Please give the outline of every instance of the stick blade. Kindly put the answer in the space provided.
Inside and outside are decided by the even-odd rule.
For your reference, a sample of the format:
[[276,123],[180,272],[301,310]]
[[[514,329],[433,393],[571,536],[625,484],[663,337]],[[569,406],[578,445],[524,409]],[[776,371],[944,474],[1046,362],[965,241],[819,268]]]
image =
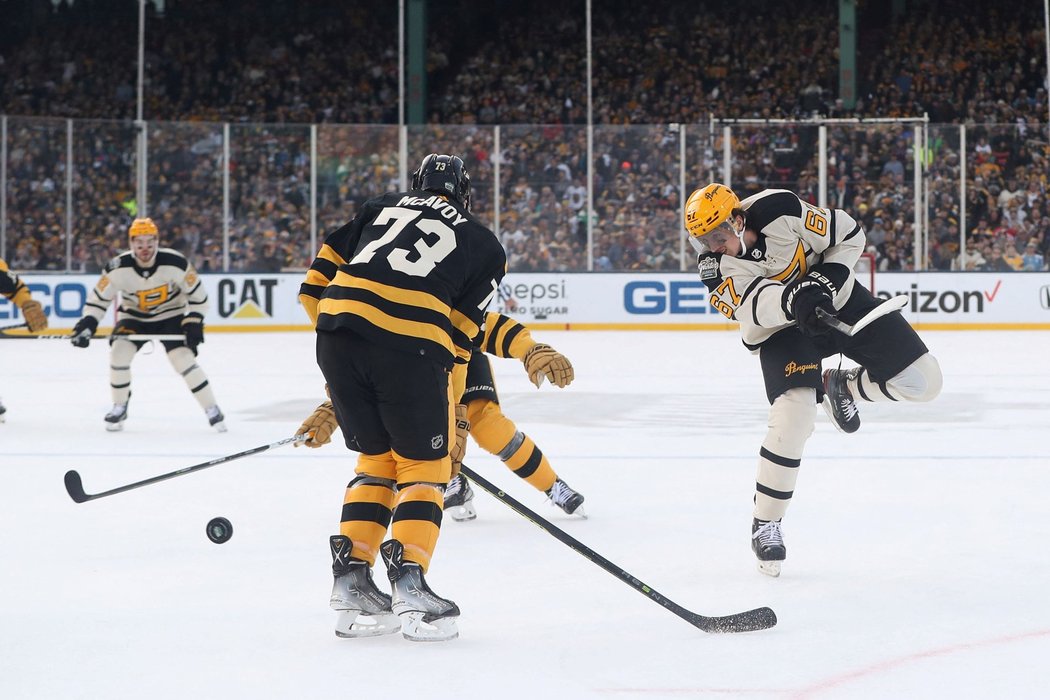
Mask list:
[[77,503],[83,503],[89,499],[83,488],[81,476],[76,470],[69,470],[64,476],[65,487],[72,500]]
[[736,633],[758,631],[774,627],[778,621],[775,613],[770,607],[762,607],[748,611],[720,617],[708,617],[697,615],[692,621],[694,625],[708,633]]

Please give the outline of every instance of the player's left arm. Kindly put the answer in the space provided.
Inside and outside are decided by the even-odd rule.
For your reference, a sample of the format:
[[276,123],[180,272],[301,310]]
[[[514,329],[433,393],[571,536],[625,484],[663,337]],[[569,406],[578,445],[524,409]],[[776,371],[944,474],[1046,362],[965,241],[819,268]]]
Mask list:
[[494,312],[488,312],[485,317],[484,332],[481,347],[487,353],[506,358],[511,357],[521,360],[531,381],[538,387],[544,378],[562,389],[574,380],[574,369],[568,358],[549,345],[537,342],[532,338],[530,330],[519,322],[505,315]]

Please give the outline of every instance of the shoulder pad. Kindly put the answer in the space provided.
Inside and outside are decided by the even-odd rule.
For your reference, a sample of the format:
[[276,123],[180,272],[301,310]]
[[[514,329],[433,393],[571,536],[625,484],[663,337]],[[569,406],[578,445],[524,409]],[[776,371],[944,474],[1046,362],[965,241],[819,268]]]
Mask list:
[[102,272],[111,272],[129,263],[133,264],[128,253],[124,253],[116,256],[109,260]]
[[184,255],[174,249],[166,248],[162,248],[157,251],[156,264],[173,266],[182,269],[186,269],[188,265],[188,261]]

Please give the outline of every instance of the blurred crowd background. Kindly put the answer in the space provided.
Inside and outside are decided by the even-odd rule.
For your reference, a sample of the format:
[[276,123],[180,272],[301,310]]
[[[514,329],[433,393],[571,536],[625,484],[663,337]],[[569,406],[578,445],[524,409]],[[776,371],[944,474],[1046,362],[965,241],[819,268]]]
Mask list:
[[[474,185],[474,212],[503,239],[512,271],[677,270],[692,266],[679,219],[683,171],[685,194],[713,179],[730,180],[741,197],[768,187],[788,188],[817,204],[820,124],[826,129],[827,203],[847,210],[864,224],[878,270],[1046,270],[1049,258],[1047,66],[1043,4],[945,0],[857,3],[857,101],[850,110],[839,97],[838,0],[800,0],[776,12],[763,0],[637,2],[593,0],[593,206],[588,208],[586,43],[584,1],[430,0],[427,4],[426,124],[408,126],[409,164],[431,151],[459,153],[466,160]],[[204,271],[274,271],[307,267],[323,234],[348,220],[366,198],[399,187],[398,4],[389,0],[342,3],[165,0],[161,10],[148,4],[144,105],[148,137],[148,212],[161,228],[162,244],[182,250]],[[138,4],[130,0],[0,0],[0,112],[2,116],[4,200],[1,254],[14,269],[95,272],[126,245],[126,227],[135,213]],[[729,173],[722,167],[727,125],[732,157]],[[916,197],[915,163],[921,164],[921,198]],[[227,148],[229,179],[222,177]]]

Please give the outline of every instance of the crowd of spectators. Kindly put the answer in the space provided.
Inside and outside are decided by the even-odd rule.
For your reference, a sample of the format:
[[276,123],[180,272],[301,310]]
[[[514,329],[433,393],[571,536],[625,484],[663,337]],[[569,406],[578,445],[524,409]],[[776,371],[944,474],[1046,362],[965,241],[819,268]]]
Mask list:
[[[1042,12],[1032,4],[1005,9],[958,0],[911,4],[898,16],[878,3],[859,8],[857,105],[847,110],[838,94],[838,2],[800,0],[786,19],[759,0],[742,0],[732,6],[676,0],[652,7],[611,0],[593,6],[593,207],[588,211],[585,10],[549,0],[515,1],[430,0],[427,7],[427,124],[409,129],[409,163],[431,150],[461,153],[473,176],[475,213],[499,231],[512,270],[683,270],[688,263],[679,219],[681,140],[685,138],[688,189],[712,179],[731,180],[741,197],[767,187],[786,187],[817,203],[818,129],[811,117],[929,117],[932,124],[920,153],[929,201],[916,231],[914,122],[828,124],[828,200],[863,221],[879,269],[1045,269],[1049,258],[1046,70]],[[269,271],[306,266],[314,253],[310,179],[316,169],[316,235],[343,223],[367,197],[398,187],[397,7],[375,0],[340,8],[287,1],[206,3],[166,0],[162,17],[149,5],[144,116],[148,123],[148,202],[168,244],[189,254],[202,270]],[[0,41],[0,113],[7,115],[7,257],[14,268],[94,271],[125,244],[125,226],[135,211],[137,7],[122,0],[8,1]],[[223,124],[230,125],[229,220],[223,227]],[[731,125],[733,170],[722,171],[722,123]],[[72,173],[66,176],[67,121],[73,117]],[[317,167],[310,163],[310,124],[317,124]],[[959,179],[967,180],[966,202],[959,202]],[[493,125],[502,125],[497,153]],[[500,202],[494,200],[498,164]]]

